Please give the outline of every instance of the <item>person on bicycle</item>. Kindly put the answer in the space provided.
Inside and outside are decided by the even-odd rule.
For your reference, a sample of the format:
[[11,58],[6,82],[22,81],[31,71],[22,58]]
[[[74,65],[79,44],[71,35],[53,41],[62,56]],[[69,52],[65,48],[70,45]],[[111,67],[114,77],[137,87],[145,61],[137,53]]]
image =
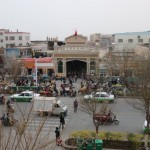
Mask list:
[[77,112],[78,103],[77,99],[75,99],[74,104],[74,112]]

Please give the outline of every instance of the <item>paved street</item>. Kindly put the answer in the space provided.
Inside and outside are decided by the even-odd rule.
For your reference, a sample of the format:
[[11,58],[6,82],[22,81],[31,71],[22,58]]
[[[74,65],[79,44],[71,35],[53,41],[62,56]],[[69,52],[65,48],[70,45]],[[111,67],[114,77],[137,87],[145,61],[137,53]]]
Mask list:
[[[49,130],[54,132],[55,129],[57,129],[55,128],[59,126],[60,122],[59,118],[58,116],[54,116],[46,117],[46,120],[44,116],[44,118],[39,116],[40,115],[34,112],[32,112],[30,118],[31,118],[28,125],[28,129],[33,131],[34,129],[38,128],[40,124],[44,121],[45,121],[44,125],[42,129],[42,131],[47,131],[45,132],[49,131]],[[73,111],[73,106],[72,101],[68,98],[66,96],[65,101],[66,106],[67,104],[68,109],[68,113],[66,117],[65,118],[65,123],[67,124],[68,122],[71,118]],[[63,101],[63,98],[60,99]]]
[[[112,111],[116,113],[120,122],[119,126],[114,124],[108,125],[104,125],[100,126],[99,131],[108,131],[121,132],[125,132],[142,133],[142,129],[143,123],[145,118],[143,114],[134,109],[126,103],[126,99],[122,98],[118,98],[116,103],[109,104],[110,108],[111,107]],[[79,109],[77,113],[73,113],[73,102],[75,98],[73,98],[66,96],[68,97],[58,97],[67,105],[68,109],[68,114],[65,118],[65,122],[66,122],[64,130],[61,130],[62,138],[65,139],[69,136],[71,132],[81,130],[95,130],[94,124],[93,124],[91,116],[90,116],[86,113],[82,111],[79,103]],[[59,118],[57,117],[51,116],[45,119],[45,117],[40,117],[39,115],[32,111],[31,114],[28,126],[28,130],[32,133],[36,132],[35,131],[40,125],[43,121],[45,121],[44,125],[42,129],[42,135],[49,134],[49,138],[51,141],[55,139],[55,135],[54,131],[57,126],[59,126]],[[28,114],[29,110],[31,109],[32,103],[28,102],[27,103],[19,102],[15,104],[15,110],[16,110],[15,114],[15,118],[20,119],[21,115],[20,111],[23,112],[23,115]],[[5,109],[3,105],[0,105],[0,112],[2,115]],[[79,89],[81,80],[78,80],[78,83],[74,84],[77,89]],[[57,80],[57,86],[60,86],[61,82]],[[83,96],[79,95],[77,97],[78,99]],[[4,130],[8,131],[8,128],[4,128]],[[50,146],[55,146],[55,142]],[[56,150],[59,148],[57,146]]]

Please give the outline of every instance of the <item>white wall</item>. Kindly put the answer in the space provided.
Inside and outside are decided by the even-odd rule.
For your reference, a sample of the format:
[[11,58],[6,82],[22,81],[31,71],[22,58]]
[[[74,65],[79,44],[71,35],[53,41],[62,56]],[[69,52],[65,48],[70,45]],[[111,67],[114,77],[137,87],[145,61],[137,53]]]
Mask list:
[[[22,32],[8,32],[4,33],[6,32],[0,30],[0,32],[3,32],[3,35],[0,35],[0,39],[3,39],[3,43],[0,42],[0,47],[6,48],[6,44],[15,44],[15,46],[28,46],[27,42],[28,43],[30,44],[31,43],[30,40],[30,33]],[[10,38],[11,36],[15,37],[15,40],[9,40],[9,36]],[[22,36],[22,40],[19,40],[19,36]],[[8,37],[8,39],[7,41],[5,37]],[[27,38],[28,36],[28,40]],[[19,45],[20,44],[22,45]]]
[[[115,34],[114,40],[115,44],[115,50],[131,49],[135,49],[135,47],[138,43],[138,45],[146,43],[149,43],[150,37],[150,32],[134,32],[132,33],[133,32],[129,33]],[[123,43],[118,43],[119,38],[120,39],[123,39]],[[133,39],[133,43],[129,43],[128,40],[129,39]],[[138,40],[139,39],[143,39],[143,43],[139,43]]]

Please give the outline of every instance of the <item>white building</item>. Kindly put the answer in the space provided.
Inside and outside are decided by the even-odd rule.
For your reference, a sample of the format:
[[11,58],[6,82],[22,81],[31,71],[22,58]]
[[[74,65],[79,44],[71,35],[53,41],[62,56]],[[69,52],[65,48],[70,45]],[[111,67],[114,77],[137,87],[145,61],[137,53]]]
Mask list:
[[18,30],[15,32],[10,31],[6,29],[0,29],[0,48],[9,48],[19,46],[28,46],[30,43],[30,33],[26,32],[18,32]]
[[96,33],[94,34],[90,34],[90,39],[89,43],[94,46],[96,45],[100,47],[100,48],[107,49],[108,49],[113,40],[112,34],[106,34]]
[[119,33],[115,33],[114,36],[114,50],[122,50],[126,49],[130,50],[134,50],[136,45],[140,45],[145,44],[150,42],[150,31],[146,31],[144,32],[133,32]]
[[101,34],[99,33],[94,33],[96,34],[91,34],[90,37],[90,41],[93,42],[100,42],[101,38]]

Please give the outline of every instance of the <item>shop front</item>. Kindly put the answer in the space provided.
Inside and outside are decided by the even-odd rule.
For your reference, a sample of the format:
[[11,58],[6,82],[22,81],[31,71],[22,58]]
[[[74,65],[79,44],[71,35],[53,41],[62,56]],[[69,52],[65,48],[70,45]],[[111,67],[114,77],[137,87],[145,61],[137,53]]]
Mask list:
[[35,70],[37,69],[37,75],[40,76],[46,75],[51,76],[54,72],[54,66],[53,59],[50,57],[46,57],[44,58],[26,58],[22,59],[22,61],[24,65],[22,73],[23,72],[25,73],[23,74],[30,75],[35,75],[35,71],[36,72]]

